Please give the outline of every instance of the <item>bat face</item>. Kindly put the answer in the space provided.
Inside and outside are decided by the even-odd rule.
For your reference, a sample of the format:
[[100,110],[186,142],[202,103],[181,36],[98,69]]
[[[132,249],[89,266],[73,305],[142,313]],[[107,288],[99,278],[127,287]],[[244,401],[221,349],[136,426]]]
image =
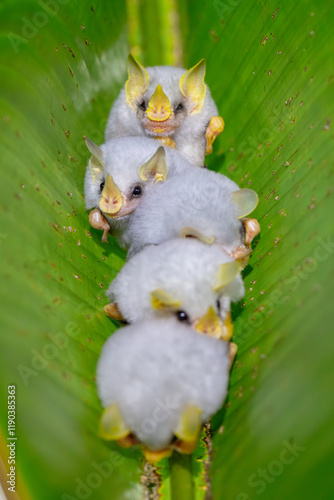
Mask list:
[[[230,320],[230,302],[238,300],[243,296],[244,290],[241,278],[239,274],[240,265],[226,254],[216,245],[209,246],[195,240],[181,239],[175,239],[158,246],[148,247],[127,262],[108,290],[107,295],[114,300],[125,319],[130,322],[135,322],[144,318],[174,317],[180,322],[188,325],[198,332],[217,338],[229,340],[232,335],[232,326]],[[128,287],[131,282],[135,283],[136,287]]]
[[146,69],[142,66],[130,55],[128,61],[128,68],[129,78],[126,83],[126,100],[128,104],[135,112],[138,119],[148,134],[154,136],[170,136],[175,132],[189,115],[199,113],[203,105],[206,93],[206,86],[204,82],[205,70],[205,61],[201,60],[197,65],[185,72],[181,69],[169,67],[154,67]]
[[86,204],[87,208],[99,208],[108,220],[118,220],[129,215],[138,207],[145,193],[154,183],[165,180],[167,175],[167,167],[165,151],[163,147],[158,145],[156,141],[146,138],[129,138],[116,139],[109,141],[100,148],[86,138],[87,146],[92,154],[86,174],[85,187]]

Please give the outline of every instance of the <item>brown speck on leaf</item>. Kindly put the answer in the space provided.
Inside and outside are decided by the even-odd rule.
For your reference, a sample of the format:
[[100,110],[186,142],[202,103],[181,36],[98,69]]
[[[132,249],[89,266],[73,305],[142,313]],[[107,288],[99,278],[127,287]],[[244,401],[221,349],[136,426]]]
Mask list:
[[81,28],[82,30],[85,29],[85,25],[84,27],[81,23]]
[[328,118],[325,125],[324,124],[323,130],[327,131],[328,130],[330,129],[331,120],[332,119]]
[[310,37],[313,37],[314,33],[313,29],[310,33]]
[[279,151],[283,148],[283,144],[276,150]]
[[280,240],[280,239],[278,236],[274,241],[274,247],[276,247],[278,243]]
[[73,58],[75,58],[75,55],[71,47],[69,47],[69,52],[71,53]]
[[268,147],[270,145],[270,141],[268,141],[266,145]]
[[70,67],[68,67],[69,71],[71,76],[74,77],[74,74]]
[[86,37],[85,39],[85,43],[88,47],[90,44],[90,43]]
[[62,45],[64,49],[65,47],[66,49],[67,45],[63,43]]
[[219,39],[214,30],[211,30],[210,33],[212,38],[214,42],[217,42]]
[[269,70],[268,75],[269,77],[272,73],[272,70]]
[[103,287],[103,283],[99,283],[99,285],[102,289]]
[[231,406],[231,402],[232,401],[228,402],[225,406],[226,410],[227,409]]
[[81,255],[85,260],[87,258],[86,255],[82,254]]
[[62,243],[59,243],[59,247],[62,247]]
[[236,167],[233,163],[229,168],[229,171],[234,171]]
[[65,137],[66,136],[69,140],[70,136],[70,131],[68,131],[64,130]]
[[312,197],[312,200],[310,204],[307,208],[310,210],[314,209],[315,207],[315,205],[316,197]]
[[38,191],[39,193],[40,189],[38,185],[37,184],[35,187],[36,191]]
[[281,55],[282,51],[280,49],[277,53],[277,55]]
[[266,36],[261,40],[261,44],[264,46],[267,42],[269,38],[270,37]]
[[102,260],[103,261],[107,260],[106,259],[103,255]]
[[275,11],[272,16],[272,20],[275,18],[280,8],[279,6]]
[[103,298],[99,295],[97,296],[99,300],[103,300]]
[[88,237],[92,237],[91,233],[86,230],[85,231],[85,232]]
[[62,106],[65,112],[67,111],[67,109],[65,105],[63,103]]
[[81,246],[81,241],[79,239],[77,244],[79,245],[77,246]]
[[67,194],[71,199],[72,197],[72,193],[71,192],[67,192]]
[[74,277],[79,280],[82,281],[82,279],[78,276],[80,275],[74,274]]

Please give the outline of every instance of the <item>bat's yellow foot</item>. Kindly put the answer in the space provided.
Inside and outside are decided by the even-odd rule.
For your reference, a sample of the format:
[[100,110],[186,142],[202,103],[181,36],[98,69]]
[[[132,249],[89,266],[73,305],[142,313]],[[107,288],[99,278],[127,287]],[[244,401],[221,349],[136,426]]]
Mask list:
[[238,347],[234,342],[231,342],[229,346],[229,350],[230,368],[231,368],[233,364],[235,357],[237,353]]
[[156,136],[155,139],[157,139],[163,146],[167,146],[175,149],[176,147],[176,145],[174,141],[168,136]]
[[125,321],[125,320],[118,308],[117,303],[110,303],[105,306],[104,307],[103,309],[106,315],[112,319],[119,321]]
[[103,439],[110,440],[119,440],[124,438],[131,433],[125,424],[122,417],[116,404],[112,404],[103,411],[100,421],[99,428],[99,434]]
[[225,125],[223,118],[218,116],[213,116],[210,120],[208,127],[207,127],[205,136],[206,138],[206,154],[211,154],[212,152],[212,145],[214,141],[219,134],[223,132]]
[[110,226],[106,220],[103,216],[101,212],[97,207],[96,209],[92,210],[89,215],[89,221],[92,227],[103,231],[102,242],[107,242],[108,234],[110,230]]
[[255,237],[259,234],[261,229],[260,226],[259,221],[258,223],[257,219],[251,218],[243,218],[242,221],[244,225],[246,234],[245,235],[245,244],[249,246]]
[[154,464],[164,458],[171,456],[172,452],[173,451],[171,447],[168,447],[161,450],[149,450],[148,448],[144,447],[143,448],[143,452],[145,457],[147,461]]

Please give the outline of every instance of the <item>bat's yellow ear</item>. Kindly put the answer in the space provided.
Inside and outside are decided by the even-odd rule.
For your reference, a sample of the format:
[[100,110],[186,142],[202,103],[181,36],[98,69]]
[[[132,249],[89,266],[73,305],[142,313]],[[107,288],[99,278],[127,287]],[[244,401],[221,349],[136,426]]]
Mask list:
[[154,182],[165,181],[167,176],[167,172],[166,155],[164,148],[160,146],[152,157],[145,163],[140,167],[139,175],[141,180],[146,182],[150,179],[154,179]]
[[116,404],[112,404],[103,411],[100,421],[99,426],[99,434],[103,439],[110,440],[117,440],[123,438],[129,434],[130,430],[126,426],[123,420],[119,410]]
[[214,243],[215,239],[215,237],[214,236],[208,237],[196,229],[190,227],[186,227],[182,229],[180,234],[181,238],[193,238],[197,239],[203,243],[210,245]]
[[237,215],[239,219],[244,217],[251,213],[255,209],[258,204],[259,200],[258,196],[256,192],[250,189],[245,188],[236,191],[232,193],[231,197],[231,201],[237,206]]
[[93,181],[95,184],[98,177],[99,178],[102,174],[104,167],[102,159],[103,155],[101,148],[98,146],[92,141],[87,137],[85,138],[86,145],[90,152],[91,152],[92,156],[89,161],[89,166]]
[[126,96],[126,100],[130,107],[134,108],[134,104],[137,98],[146,91],[148,85],[149,79],[148,73],[142,65],[129,53],[128,60],[128,79],[125,85]]
[[215,283],[214,288],[214,292],[218,292],[222,290],[226,286],[232,282],[236,277],[238,273],[241,269],[241,264],[237,261],[223,264],[222,263],[217,274]]
[[194,108],[191,113],[196,113],[200,111],[203,105],[206,92],[206,86],[204,82],[205,73],[206,69],[206,64],[205,59],[203,59],[189,70],[181,77],[180,82],[180,89],[184,97],[188,97],[192,100],[194,104]]
[[151,304],[154,310],[155,309],[177,309],[181,306],[181,302],[177,301],[166,292],[164,290],[160,289],[155,289],[157,290],[152,291],[150,295],[151,295]]

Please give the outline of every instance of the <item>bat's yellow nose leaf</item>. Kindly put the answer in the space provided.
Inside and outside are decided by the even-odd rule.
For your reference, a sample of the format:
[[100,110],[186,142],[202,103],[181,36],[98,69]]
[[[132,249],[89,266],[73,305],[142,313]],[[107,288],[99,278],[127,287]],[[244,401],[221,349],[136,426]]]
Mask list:
[[150,120],[160,122],[166,121],[171,115],[171,107],[170,102],[167,96],[163,91],[161,85],[157,85],[156,89],[150,100],[148,104],[148,109],[147,107],[146,115]]

